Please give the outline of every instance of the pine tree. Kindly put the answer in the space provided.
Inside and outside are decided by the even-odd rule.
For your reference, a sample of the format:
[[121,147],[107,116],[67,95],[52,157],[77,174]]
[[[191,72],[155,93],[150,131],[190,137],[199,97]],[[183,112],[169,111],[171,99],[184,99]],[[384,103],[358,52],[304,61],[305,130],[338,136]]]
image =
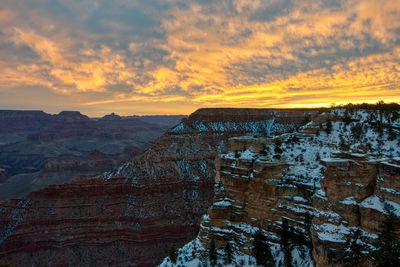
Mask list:
[[275,153],[281,154],[283,152],[281,148],[282,143],[280,139],[275,139],[274,143],[275,147],[274,152],[275,150]]
[[343,123],[344,121],[345,125],[349,125],[350,124],[352,119],[351,118],[351,117],[348,112],[346,112],[343,118]]
[[292,259],[291,247],[289,246],[287,246],[283,248],[284,250],[284,262],[286,267],[290,267],[294,266],[292,264],[292,261],[293,257]]
[[291,235],[289,226],[288,222],[289,221],[285,218],[282,219],[281,239],[281,243],[283,248],[284,254],[284,258],[285,266],[289,266],[288,267],[292,266],[292,260],[291,247],[289,243],[290,235]]
[[372,254],[374,261],[375,266],[380,267],[396,266],[400,266],[400,241],[397,236],[397,232],[400,224],[399,220],[393,212],[393,207],[385,207],[389,214],[383,222],[380,230],[379,237],[375,245],[376,249]]
[[224,249],[224,263],[227,264],[231,264],[232,262],[232,250],[229,242],[228,241]]
[[217,262],[217,255],[215,243],[214,239],[212,239],[210,244],[209,253],[209,258],[211,266],[215,266]]
[[192,257],[192,258],[196,258],[196,254],[197,250],[196,242],[193,242]]
[[275,264],[272,256],[271,251],[266,241],[267,241],[266,237],[265,237],[260,229],[254,234],[253,246],[252,250],[253,254],[256,259],[257,265],[266,266],[274,266]]
[[175,247],[171,247],[169,250],[169,257],[171,261],[171,262],[175,264],[177,259],[177,253]]
[[305,245],[309,247],[311,252],[313,247],[311,235],[311,228],[313,217],[311,214],[307,212],[305,215],[304,224],[305,230],[307,231],[307,235],[305,239],[306,239],[306,243]]
[[281,238],[281,242],[283,246],[287,246],[289,241],[289,235],[290,237],[288,221],[286,218],[283,218],[282,221]]
[[358,228],[355,232],[354,230],[347,241],[349,246],[346,252],[345,256],[346,264],[350,266],[358,267],[359,266],[359,262],[362,257],[362,247],[358,242],[359,238],[360,240],[361,232]]
[[326,123],[326,127],[325,130],[328,135],[332,132],[332,123],[330,119],[328,118]]

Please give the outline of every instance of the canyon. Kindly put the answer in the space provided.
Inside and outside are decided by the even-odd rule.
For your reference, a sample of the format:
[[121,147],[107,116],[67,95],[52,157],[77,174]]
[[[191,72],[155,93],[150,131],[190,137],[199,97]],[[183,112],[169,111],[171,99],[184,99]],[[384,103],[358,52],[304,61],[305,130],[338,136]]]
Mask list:
[[[276,266],[284,264],[287,259],[282,241],[282,232],[289,231],[292,235],[288,246],[293,266],[343,266],[357,262],[362,266],[369,266],[381,223],[388,214],[388,208],[400,217],[400,158],[398,122],[373,110],[349,110],[339,109],[199,109],[163,135],[144,153],[128,160],[117,168],[95,177],[83,176],[72,182],[51,185],[30,193],[27,197],[0,202],[0,261],[9,262],[16,266],[104,266],[181,266],[209,265],[208,257],[211,241],[215,242],[218,263],[223,264],[224,250],[228,242],[233,250],[233,265],[256,265],[252,249],[255,232],[261,231],[267,238]],[[172,264],[167,252],[177,247],[177,262]],[[96,151],[92,157],[102,161],[104,155]],[[352,253],[351,249],[356,243],[359,247],[359,254]],[[72,168],[84,169],[86,165],[76,165]],[[50,172],[54,168],[50,163],[46,170]],[[386,126],[379,129],[380,123]]]
[[92,265],[127,266],[153,266],[160,263],[172,246],[179,247],[192,239],[196,232],[202,216],[212,204],[215,170],[214,161],[218,154],[228,152],[230,148],[228,138],[249,134],[261,136],[273,135],[295,130],[306,120],[318,114],[318,110],[225,109],[200,109],[161,136],[153,146],[143,154],[132,158],[115,170],[94,178],[84,177],[77,181],[52,185],[31,193],[25,198],[0,202],[0,260],[11,263],[16,266],[33,265],[37,266],[48,265],[69,266]]
[[64,111],[52,116],[42,111],[24,111],[0,110],[0,166],[6,174],[0,181],[0,199],[4,200],[19,197],[24,197],[30,192],[41,189],[51,184],[73,181],[83,176],[91,176],[116,168],[129,158],[141,154],[152,145],[154,141],[169,128],[179,123],[184,116],[138,116],[122,117],[115,114],[107,115],[101,118],[90,118],[76,111]]

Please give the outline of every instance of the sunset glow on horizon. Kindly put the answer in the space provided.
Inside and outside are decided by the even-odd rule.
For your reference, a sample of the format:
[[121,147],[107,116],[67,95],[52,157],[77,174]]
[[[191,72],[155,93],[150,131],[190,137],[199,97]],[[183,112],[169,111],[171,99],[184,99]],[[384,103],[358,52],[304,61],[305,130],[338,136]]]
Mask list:
[[3,0],[0,5],[0,109],[38,109],[53,113],[63,110],[78,110],[90,116],[100,116],[113,112],[121,115],[142,114],[189,114],[199,108],[210,107],[275,108],[328,106],[332,103],[389,102],[400,102],[400,0],[342,0],[326,1],[256,0],[204,1],[159,0],[143,1],[114,0],[110,1],[68,0]]

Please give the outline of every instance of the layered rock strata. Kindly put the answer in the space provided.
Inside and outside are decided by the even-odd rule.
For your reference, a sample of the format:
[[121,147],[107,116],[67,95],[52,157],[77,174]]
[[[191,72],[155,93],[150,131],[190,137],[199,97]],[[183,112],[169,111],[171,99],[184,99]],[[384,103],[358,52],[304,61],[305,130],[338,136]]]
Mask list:
[[8,202],[3,204],[0,217],[3,229],[13,229],[2,232],[2,242],[0,246],[0,260],[11,261],[15,266],[36,265],[66,265],[153,266],[161,261],[170,247],[182,245],[193,237],[201,217],[212,203],[215,171],[214,160],[217,154],[229,151],[228,138],[245,134],[265,135],[276,134],[295,129],[305,118],[317,114],[317,110],[304,110],[202,109],[195,113],[161,137],[152,148],[145,153],[124,164],[116,170],[96,178],[50,186],[42,190],[29,194],[28,198],[23,200],[27,203],[16,216],[11,216],[13,209]]
[[[50,184],[73,181],[82,176],[96,175],[116,168],[128,158],[141,154],[151,146],[168,128],[176,125],[176,120],[180,116],[164,117],[157,116],[153,118],[155,122],[165,122],[161,125],[143,121],[138,117],[120,117],[114,114],[98,119],[91,119],[79,112],[63,111],[56,115],[47,114],[43,112],[29,111],[0,111],[0,168],[5,169],[10,177],[7,182],[0,185],[0,199],[4,200],[12,198],[24,197],[31,191],[40,189]],[[96,157],[92,157],[96,152],[100,153]],[[153,117],[146,117],[147,121]]]
[[[388,213],[388,208],[400,218],[400,137],[392,138],[389,133],[381,133],[372,127],[375,122],[370,120],[372,112],[360,110],[351,115],[352,122],[344,122],[344,110],[333,110],[319,115],[296,133],[264,138],[249,136],[230,138],[230,152],[220,155],[216,160],[216,180],[213,204],[203,218],[198,237],[178,251],[178,265],[185,262],[190,265],[207,262],[210,241],[214,239],[220,260],[226,255],[224,249],[228,242],[233,249],[234,264],[239,264],[245,258],[247,266],[256,265],[252,250],[253,236],[257,230],[261,230],[268,239],[277,267],[284,262],[281,241],[281,234],[284,230],[284,220],[288,223],[287,229],[294,235],[303,237],[301,242],[290,245],[293,266],[348,266],[356,263],[362,266],[371,266],[370,254],[374,249],[375,241],[378,237],[380,226]],[[312,259],[307,257],[308,253],[298,256],[298,248],[306,244],[309,248],[300,250],[312,250]],[[167,257],[161,266],[169,266],[171,263]],[[353,251],[354,246],[358,246],[357,251]],[[357,127],[361,127],[359,135]]]
[[341,266],[353,257],[348,252],[353,241],[358,242],[362,251],[363,262],[367,267],[369,263],[368,255],[373,249],[373,245],[385,217],[389,212],[385,209],[389,206],[392,207],[396,214],[400,216],[400,167],[399,161],[391,159],[374,159],[363,154],[339,153],[333,158],[328,158],[321,160],[327,168],[321,186],[325,194],[316,196],[313,200],[313,206],[319,211],[336,215],[330,218],[325,216],[314,219],[312,230],[314,249],[313,254],[318,266],[329,265]]

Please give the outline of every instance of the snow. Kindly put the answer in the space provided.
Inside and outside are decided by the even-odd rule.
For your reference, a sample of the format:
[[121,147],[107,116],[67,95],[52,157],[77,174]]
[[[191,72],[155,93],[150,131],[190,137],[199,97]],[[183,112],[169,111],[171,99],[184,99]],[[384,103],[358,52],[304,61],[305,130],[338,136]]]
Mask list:
[[[177,261],[174,265],[167,256],[159,266],[160,267],[183,266],[188,267],[211,266],[208,257],[208,249],[204,247],[200,239],[198,237],[188,243],[177,251]],[[252,266],[256,267],[256,259],[251,255],[235,250],[236,242],[230,242],[233,251],[232,256],[232,264],[228,264],[224,263],[224,258],[225,252],[223,247],[217,248],[216,252],[217,256],[217,266],[233,267],[238,266]],[[309,248],[305,246],[294,246],[291,251],[292,257],[292,266],[314,267],[314,263],[310,256],[311,252]],[[282,266],[284,259],[284,251],[280,244],[269,242],[269,246],[275,262],[274,267]],[[251,253],[251,248],[247,248],[247,253]]]
[[366,156],[365,154],[357,153],[350,153],[351,156],[356,157],[362,158]]
[[297,202],[301,202],[305,203],[310,202],[302,197],[298,196],[294,196],[293,199],[293,200]]
[[341,201],[339,203],[347,205],[355,205],[359,204],[355,201],[353,196],[349,197],[348,197]]
[[222,200],[224,201],[219,201],[214,203],[213,206],[222,207],[226,207],[231,206],[231,202],[229,201],[228,201]]
[[345,185],[349,186],[354,185],[358,187],[364,187],[365,185],[358,183],[353,183],[349,181],[345,183],[347,184]]
[[391,188],[382,187],[378,189],[381,191],[386,192],[396,195],[400,195],[400,192]]
[[7,225],[3,225],[6,227],[0,232],[0,244],[6,240],[6,239],[22,221],[24,218],[27,211],[26,207],[30,204],[30,198],[26,198],[26,199],[19,200],[16,205],[12,210],[9,216],[7,217],[9,218],[11,223]]
[[386,162],[381,162],[382,164],[393,167],[398,168],[400,168],[400,165],[392,163]]
[[124,216],[132,216],[132,211],[134,208],[136,204],[136,196],[133,194],[126,194],[127,200],[126,208],[125,211]]
[[278,205],[279,208],[288,210],[297,214],[304,214],[309,212],[309,206],[307,206],[307,208],[299,206],[293,206],[281,204]]
[[247,159],[251,160],[252,159],[257,155],[259,154],[257,153],[252,152],[253,149],[251,145],[249,148],[240,154],[240,159]]
[[199,121],[195,121],[190,124],[181,123],[168,131],[172,133],[191,132],[195,131],[200,132],[212,131],[215,132],[240,131],[244,131],[250,134],[260,134],[265,136],[269,136],[273,133],[279,132],[283,132],[287,130],[295,127],[295,125],[287,124],[274,123],[274,119],[270,119],[272,120],[254,121],[236,122],[230,121],[208,122]]
[[346,236],[350,234],[350,229],[342,224],[338,225],[328,224],[330,223],[324,223],[326,224],[318,225],[313,225],[314,228],[317,233],[318,237],[321,241],[325,241],[339,243],[346,243]]
[[322,211],[314,208],[314,212],[313,215],[318,218],[324,217],[326,221],[333,223],[337,223],[342,221],[344,222],[340,215],[333,211]]
[[[348,156],[373,162],[381,162],[385,165],[398,168],[398,163],[392,163],[396,156],[400,158],[397,140],[389,141],[387,133],[383,133],[382,138],[371,126],[369,116],[370,111],[357,110],[351,113],[352,120],[360,120],[346,125],[341,121],[332,120],[332,131],[329,135],[323,130],[319,130],[319,135],[305,133],[306,128],[319,129],[319,125],[312,122],[302,128],[299,133],[287,133],[282,135],[281,160],[289,164],[282,177],[273,177],[268,181],[275,183],[277,187],[296,188],[301,186],[310,192],[315,192],[313,197],[328,201],[326,194],[319,184],[324,177],[325,164],[346,163],[356,163],[355,160],[345,158]],[[347,222],[337,213],[329,209],[321,211],[310,206],[304,196],[285,196],[286,202],[278,204],[280,209],[287,214],[293,213],[302,214],[309,213],[327,223],[313,226],[320,240],[338,243],[345,243],[347,237],[357,229],[356,227],[346,227]],[[253,146],[243,150],[236,159],[234,151],[220,156],[231,165],[231,171],[221,171],[221,173],[237,179],[252,179],[259,169],[268,167],[268,164],[276,164],[278,160],[274,151],[276,145],[272,144],[267,147],[268,151],[266,157],[254,152]],[[285,127],[272,121],[264,121],[262,122],[229,122],[199,123],[191,125],[192,129],[199,131],[244,131],[249,134],[267,135],[291,128],[293,126]],[[260,223],[255,219],[251,217],[251,224],[226,222],[226,227],[222,228],[209,226],[209,218],[204,215],[201,231],[216,236],[233,235],[237,243],[241,245],[248,241],[250,235],[259,228],[250,225]],[[395,213],[400,217],[400,204],[396,202],[384,201],[375,196],[370,196],[360,203],[356,201],[354,196],[349,196],[338,203],[345,205],[358,205],[364,208],[373,209],[386,214],[385,206],[392,206]],[[234,259],[245,262],[245,266],[251,266],[255,262],[254,258],[243,254],[236,249]],[[299,251],[293,250],[292,255],[297,262],[294,266],[312,266],[313,264],[304,260]],[[351,128],[360,123],[365,128],[360,140],[356,140],[352,135]],[[186,261],[178,263],[187,266],[196,266],[208,260],[188,257]],[[283,260],[283,254],[279,245],[271,243],[274,257],[278,262]],[[362,238],[357,242],[367,242],[376,238],[377,236],[360,229]],[[247,144],[258,141],[254,136],[246,136],[233,138]],[[217,201],[214,206],[228,207],[232,205],[232,200],[223,198]],[[329,111],[335,117],[345,115],[345,109],[337,109]],[[381,191],[398,195],[400,192],[390,188],[382,187]],[[352,181],[350,176],[347,184],[364,188],[363,184]],[[253,170],[243,168],[250,160],[254,162]],[[347,143],[348,151],[341,151],[341,140]],[[272,233],[264,231],[269,235],[271,241],[280,239]],[[363,149],[367,145],[372,147],[367,152]],[[293,136],[298,138],[298,142],[291,142]],[[250,248],[246,247],[242,249],[248,252]],[[223,256],[223,251],[219,250],[218,254]],[[197,237],[193,242],[200,242]],[[183,250],[179,255],[185,255]],[[365,246],[372,246],[366,243]],[[301,226],[297,229],[301,231]],[[183,247],[188,251],[188,247]]]
[[181,178],[190,177],[192,176],[192,174],[189,162],[187,160],[183,159],[178,161],[179,173],[179,174]]
[[391,201],[386,201],[386,204],[390,206],[391,210],[391,212],[392,212],[398,217],[400,217],[400,205],[398,203]]
[[334,158],[324,158],[322,159],[321,160],[321,161],[326,162],[341,162],[339,163],[344,162],[354,162],[354,161],[350,159]]
[[384,203],[376,196],[374,195],[367,198],[363,201],[360,204],[360,206],[365,208],[372,209],[376,210],[382,213],[387,214],[387,213],[385,210]]
[[180,123],[176,126],[174,128],[170,129],[170,132],[181,132],[185,130],[184,122],[183,124],[182,122]]

